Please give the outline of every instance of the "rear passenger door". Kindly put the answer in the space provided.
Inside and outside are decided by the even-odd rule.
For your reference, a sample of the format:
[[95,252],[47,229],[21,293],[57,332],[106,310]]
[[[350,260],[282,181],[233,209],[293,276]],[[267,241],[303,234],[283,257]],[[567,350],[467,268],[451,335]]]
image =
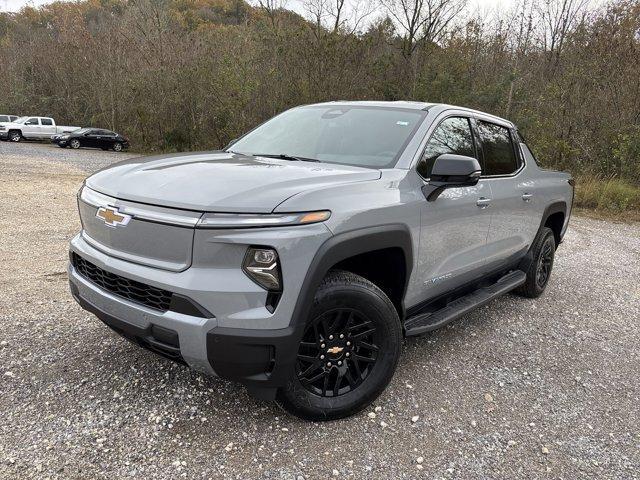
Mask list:
[[[489,184],[479,182],[476,186],[446,189],[434,202],[424,202],[421,213],[421,230],[418,266],[422,278],[423,298],[431,299],[480,277],[484,271],[486,252],[486,242],[490,220],[490,211],[485,205],[485,201],[491,197]],[[438,122],[427,142],[417,167],[417,172],[426,183],[436,158],[443,154],[450,153],[478,158],[479,150],[475,140],[471,125],[471,119],[463,113],[450,113]]]
[[98,133],[98,146],[102,148],[111,148],[115,137],[115,133],[107,130],[102,129],[97,131]]
[[507,123],[491,118],[480,118],[475,119],[475,125],[482,147],[482,155],[483,175],[480,182],[489,185],[492,195],[489,209],[491,213],[491,222],[487,239],[487,270],[497,270],[516,262],[525,254],[528,248],[531,212],[531,203],[533,199],[533,185],[522,174],[524,164],[518,148],[514,129]]
[[41,126],[41,131],[40,133],[42,137],[49,138],[56,133],[56,128],[54,125],[53,119],[49,118],[40,118]]

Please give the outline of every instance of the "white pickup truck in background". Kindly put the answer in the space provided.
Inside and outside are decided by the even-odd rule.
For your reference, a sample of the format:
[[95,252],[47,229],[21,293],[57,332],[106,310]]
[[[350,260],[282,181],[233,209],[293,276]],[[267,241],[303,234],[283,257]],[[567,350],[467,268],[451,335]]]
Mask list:
[[53,135],[71,132],[80,128],[76,126],[60,126],[56,124],[53,118],[49,117],[22,117],[10,123],[4,123],[0,125],[0,139],[11,140],[9,141],[18,142],[22,139],[50,140]]

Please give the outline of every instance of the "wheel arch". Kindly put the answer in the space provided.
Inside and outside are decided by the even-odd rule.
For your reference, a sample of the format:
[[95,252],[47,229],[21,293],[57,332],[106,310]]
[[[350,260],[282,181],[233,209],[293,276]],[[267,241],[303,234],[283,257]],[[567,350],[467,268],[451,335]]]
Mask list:
[[564,228],[567,211],[567,204],[563,201],[558,201],[551,204],[545,209],[538,231],[544,227],[550,228],[553,232],[556,244],[556,248],[561,243],[564,233]]
[[[384,291],[387,286],[383,282],[380,286],[375,280],[380,281],[380,277],[372,279],[370,275],[363,274],[368,269],[363,269],[365,259],[370,259],[376,255],[392,254],[394,262],[402,260],[402,267],[401,272],[396,272],[396,279],[401,278],[401,288],[393,292],[391,300],[398,310],[401,319],[404,313],[404,298],[413,265],[413,252],[411,236],[408,226],[401,224],[391,224],[354,230],[336,235],[328,239],[317,251],[310,265],[298,296],[291,323],[298,324],[305,322],[312,304],[316,292],[321,282],[329,271],[337,268],[347,270],[365,277],[378,286]],[[385,264],[386,269],[390,266]],[[374,270],[369,267],[369,271]]]

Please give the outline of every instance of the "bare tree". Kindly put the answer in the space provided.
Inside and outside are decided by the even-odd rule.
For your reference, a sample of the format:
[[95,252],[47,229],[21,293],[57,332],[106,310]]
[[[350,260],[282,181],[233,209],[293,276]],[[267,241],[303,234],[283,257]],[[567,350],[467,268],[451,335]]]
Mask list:
[[376,5],[368,0],[304,0],[303,4],[308,17],[311,19],[317,31],[322,29],[334,34],[340,32],[347,34],[352,34],[356,32],[363,23],[365,19],[373,13]]
[[409,59],[421,43],[437,42],[443,37],[451,23],[464,9],[466,2],[462,0],[380,0],[382,6],[403,32],[402,43],[402,53],[405,58]]
[[542,36],[543,47],[549,54],[549,58],[548,66],[552,71],[557,67],[565,42],[567,35],[575,26],[579,22],[587,7],[589,0],[542,0],[538,7],[543,29]]
[[278,12],[286,8],[287,4],[287,0],[256,0],[257,7],[265,13],[271,24],[272,28],[276,29],[278,25]]

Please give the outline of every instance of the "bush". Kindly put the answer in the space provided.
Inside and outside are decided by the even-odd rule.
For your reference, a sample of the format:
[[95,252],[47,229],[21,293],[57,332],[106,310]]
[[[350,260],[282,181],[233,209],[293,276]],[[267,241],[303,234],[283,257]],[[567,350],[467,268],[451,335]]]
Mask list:
[[595,210],[619,213],[628,211],[631,212],[640,213],[640,187],[638,187],[619,179],[610,178],[606,179],[594,177],[579,177],[576,181],[576,187],[574,205],[579,208],[585,208]]

